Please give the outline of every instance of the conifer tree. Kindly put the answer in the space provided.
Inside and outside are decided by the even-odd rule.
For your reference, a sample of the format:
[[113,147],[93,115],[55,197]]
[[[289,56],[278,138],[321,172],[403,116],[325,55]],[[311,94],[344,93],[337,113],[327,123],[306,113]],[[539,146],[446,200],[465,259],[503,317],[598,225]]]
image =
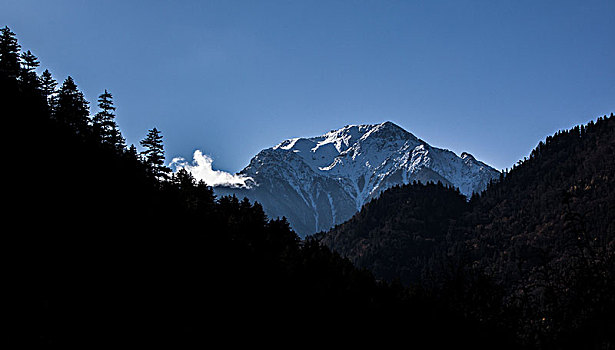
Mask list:
[[168,175],[171,171],[168,167],[164,166],[164,151],[162,137],[159,131],[155,128],[148,131],[148,133],[145,139],[141,140],[139,144],[145,148],[145,150],[141,152],[145,162],[150,168],[154,176],[160,179],[167,179]]
[[0,29],[0,74],[9,78],[16,79],[19,75],[20,70],[19,57],[19,53],[20,47],[14,33],[6,26],[2,29]]
[[186,191],[186,190],[190,190],[194,188],[196,184],[196,180],[194,178],[186,169],[182,168],[177,171],[172,177],[173,181],[179,189]]
[[133,159],[138,160],[139,160],[139,154],[135,145],[133,144],[131,144],[126,153],[127,155]]
[[47,102],[49,107],[52,112],[55,106],[57,82],[53,78],[50,72],[46,69],[41,75],[39,79],[39,83],[41,91]]
[[93,123],[95,132],[102,142],[110,145],[116,149],[121,150],[125,148],[124,140],[115,120],[115,116],[114,112],[116,108],[114,107],[111,94],[106,90],[99,97],[98,102],[98,106],[101,110],[93,117]]
[[24,69],[27,71],[31,71],[35,69],[37,67],[39,67],[40,63],[37,57],[33,54],[32,54],[30,50],[25,51],[27,52],[22,52],[20,56],[23,63]]
[[74,128],[77,133],[83,133],[87,132],[89,111],[88,104],[83,95],[78,89],[73,79],[69,75],[62,86],[58,95],[57,106],[55,112],[55,116],[57,120]]
[[24,84],[28,86],[32,86],[36,87],[39,82],[37,78],[36,72],[34,71],[40,64],[36,56],[32,54],[30,50],[21,53],[21,59],[23,67],[21,71],[21,79]]

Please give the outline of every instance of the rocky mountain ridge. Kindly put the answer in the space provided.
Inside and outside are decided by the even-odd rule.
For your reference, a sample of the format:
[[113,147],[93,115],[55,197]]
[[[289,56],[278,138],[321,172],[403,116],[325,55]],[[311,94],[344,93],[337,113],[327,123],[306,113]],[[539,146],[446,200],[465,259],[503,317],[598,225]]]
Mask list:
[[288,139],[275,146],[259,152],[239,174],[249,178],[246,188],[215,187],[217,195],[234,194],[240,198],[247,197],[262,204],[269,217],[285,216],[300,236],[326,230],[349,219],[366,203],[390,187],[415,181],[425,182],[438,182],[459,188],[460,192],[468,196],[485,188],[488,183],[499,176],[499,172],[467,153],[457,156],[454,152],[432,146],[390,121],[379,124],[369,125],[349,125],[317,137]]

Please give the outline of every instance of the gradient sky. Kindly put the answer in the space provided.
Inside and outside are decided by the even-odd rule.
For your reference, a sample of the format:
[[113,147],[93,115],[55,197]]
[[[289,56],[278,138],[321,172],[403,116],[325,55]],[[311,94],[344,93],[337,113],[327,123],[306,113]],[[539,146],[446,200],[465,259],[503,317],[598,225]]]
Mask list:
[[190,158],[196,148],[214,158],[214,168],[235,172],[241,170],[257,152],[292,137],[315,136],[346,125],[392,121],[433,145],[460,153],[465,151],[501,170],[527,155],[545,136],[615,111],[615,0],[583,1],[455,1],[122,1],[2,0],[0,7],[0,26],[8,25],[16,34],[23,49],[32,51],[60,82],[70,74],[95,108],[95,99],[106,88],[113,94],[117,108],[117,120],[128,143],[137,144],[153,126],[163,131],[167,160],[177,156]]

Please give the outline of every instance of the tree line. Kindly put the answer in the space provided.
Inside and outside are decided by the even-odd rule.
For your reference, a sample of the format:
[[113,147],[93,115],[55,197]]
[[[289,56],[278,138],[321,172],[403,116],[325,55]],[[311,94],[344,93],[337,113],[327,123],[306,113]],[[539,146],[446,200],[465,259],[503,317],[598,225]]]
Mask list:
[[497,323],[515,333],[522,344],[542,348],[607,348],[615,343],[615,223],[615,115],[602,116],[586,124],[560,131],[540,142],[530,155],[502,174],[498,181],[492,181],[483,192],[473,194],[468,202],[456,189],[437,184],[412,184],[395,187],[366,205],[350,220],[318,236],[321,241],[360,267],[369,269],[378,278],[389,280],[399,278],[403,284],[421,286],[459,310],[467,317],[489,323]]
[[128,149],[115,119],[115,107],[113,103],[113,95],[105,89],[103,93],[98,96],[97,105],[99,110],[95,115],[90,115],[89,103],[84,96],[71,76],[66,78],[60,87],[47,68],[38,76],[36,70],[40,65],[38,58],[29,50],[22,53],[15,34],[6,26],[0,30],[0,71],[4,80],[17,84],[17,88],[37,95],[46,102],[46,112],[50,118],[72,129],[75,133],[91,139],[119,153],[128,153],[148,166],[153,176],[163,179],[168,179],[171,171],[164,163],[164,149],[161,132],[156,128],[150,129],[144,139],[139,143],[145,149],[139,153],[133,144]]
[[17,138],[10,149],[19,155],[15,173],[5,183],[17,191],[8,198],[11,227],[5,232],[10,290],[9,303],[19,311],[11,316],[11,335],[4,340],[12,346],[87,346],[124,344],[186,346],[205,345],[217,340],[233,343],[242,340],[266,339],[268,343],[288,344],[306,338],[321,342],[343,339],[344,343],[363,342],[371,334],[382,339],[412,339],[413,345],[428,342],[436,348],[451,343],[510,347],[505,331],[473,322],[419,290],[375,279],[370,271],[358,267],[314,239],[300,240],[285,219],[268,219],[259,204],[233,197],[216,197],[211,188],[182,169],[172,175],[164,165],[163,139],[157,129],[150,130],[141,144],[145,149],[138,154],[134,145],[127,147],[116,123],[113,97],[106,89],[97,99],[99,111],[90,117],[89,105],[71,77],[66,78],[60,89],[47,69],[37,77],[38,59],[30,52],[22,53],[14,34],[5,26],[0,36],[0,109],[8,121],[7,128]]

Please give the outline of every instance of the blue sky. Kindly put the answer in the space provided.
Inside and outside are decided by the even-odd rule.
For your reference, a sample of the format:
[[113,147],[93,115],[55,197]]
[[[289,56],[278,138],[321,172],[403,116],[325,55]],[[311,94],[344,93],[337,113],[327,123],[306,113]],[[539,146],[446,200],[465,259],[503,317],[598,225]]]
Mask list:
[[17,35],[23,49],[30,49],[60,82],[71,74],[94,108],[96,97],[106,88],[114,95],[119,125],[128,142],[137,144],[153,126],[162,131],[168,160],[179,155],[189,159],[196,148],[213,157],[215,168],[233,172],[241,170],[257,152],[292,137],[315,136],[346,125],[392,121],[433,145],[460,153],[466,151],[499,169],[509,167],[529,153],[540,140],[553,133],[615,111],[615,1],[331,1],[49,1],[3,0],[0,6],[0,26],[8,25]]

